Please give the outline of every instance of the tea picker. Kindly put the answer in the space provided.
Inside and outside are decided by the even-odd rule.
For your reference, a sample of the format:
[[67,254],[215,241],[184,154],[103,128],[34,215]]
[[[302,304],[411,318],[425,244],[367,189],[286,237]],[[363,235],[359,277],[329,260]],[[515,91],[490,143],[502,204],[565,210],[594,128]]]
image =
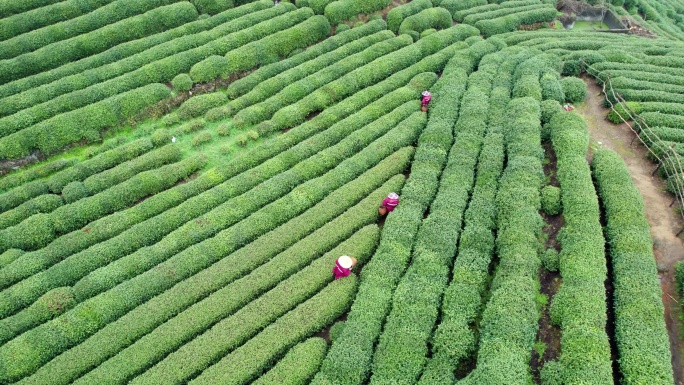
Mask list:
[[338,279],[349,276],[351,273],[351,271],[357,263],[357,260],[354,258],[349,256],[343,255],[336,260],[335,265],[332,271],[335,280]]
[[426,90],[424,91],[423,91],[421,95],[422,95],[421,104],[422,104],[421,108],[422,112],[427,112],[428,110],[428,105],[432,98],[432,96],[430,92]]
[[387,213],[393,211],[399,203],[399,196],[395,192],[391,192],[382,202],[382,203],[379,207],[379,213],[382,217],[383,216]]

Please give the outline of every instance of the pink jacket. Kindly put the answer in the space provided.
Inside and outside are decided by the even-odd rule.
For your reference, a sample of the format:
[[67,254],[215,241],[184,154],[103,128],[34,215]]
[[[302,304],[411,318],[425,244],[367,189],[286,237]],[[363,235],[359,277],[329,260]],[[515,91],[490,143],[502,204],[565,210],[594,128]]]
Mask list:
[[422,101],[421,101],[423,105],[427,105],[431,100],[432,96],[430,95],[426,95],[428,96],[423,96]]
[[399,199],[396,199],[386,198],[382,201],[382,205],[386,207],[388,212],[390,212],[394,210],[398,204],[399,203]]
[[349,276],[351,273],[351,269],[345,268],[340,265],[336,260],[335,266],[332,271],[335,280],[341,278]]

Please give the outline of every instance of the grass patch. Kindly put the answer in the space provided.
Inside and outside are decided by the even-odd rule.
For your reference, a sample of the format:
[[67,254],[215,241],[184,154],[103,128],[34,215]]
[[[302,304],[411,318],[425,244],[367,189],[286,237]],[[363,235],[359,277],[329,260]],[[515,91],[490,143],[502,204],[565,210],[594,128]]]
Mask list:
[[586,21],[576,21],[572,30],[577,31],[585,31],[604,30],[608,30],[610,29],[606,24],[602,22]]

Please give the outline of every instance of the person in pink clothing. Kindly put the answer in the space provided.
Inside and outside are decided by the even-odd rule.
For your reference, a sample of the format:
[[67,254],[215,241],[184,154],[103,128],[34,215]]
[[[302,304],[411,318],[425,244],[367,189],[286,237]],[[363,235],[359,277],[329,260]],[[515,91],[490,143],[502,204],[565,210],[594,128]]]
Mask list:
[[422,100],[421,98],[422,110],[423,112],[427,112],[429,102],[431,101],[432,96],[430,92],[426,90],[422,92]]
[[382,202],[382,206],[386,207],[388,213],[393,211],[399,203],[399,195],[394,192],[390,193]]
[[336,260],[335,265],[332,271],[335,280],[349,276],[354,265],[353,259],[349,256],[343,255]]

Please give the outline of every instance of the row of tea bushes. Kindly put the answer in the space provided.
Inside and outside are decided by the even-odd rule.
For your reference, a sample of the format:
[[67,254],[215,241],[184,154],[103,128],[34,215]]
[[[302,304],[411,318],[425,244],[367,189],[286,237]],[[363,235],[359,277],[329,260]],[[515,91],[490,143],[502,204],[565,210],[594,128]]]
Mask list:
[[[219,109],[227,116],[232,116],[251,106],[263,101],[281,92],[287,87],[291,87],[296,83],[309,78],[329,67],[344,63],[345,59],[354,55],[381,41],[392,38],[393,34],[388,31],[380,31],[348,43],[336,49],[281,72],[255,85],[247,93],[237,96],[224,107]],[[230,94],[232,86],[250,78],[252,74],[231,84],[228,90]],[[208,120],[211,114],[206,114]],[[234,88],[236,93],[238,88]]]
[[[126,0],[113,2],[109,0],[98,0],[94,6],[102,6],[82,16],[59,22],[39,29],[33,28],[35,24],[42,23],[51,16],[64,9],[64,3],[59,3],[52,6],[38,9],[26,14],[21,14],[9,19],[4,19],[0,25],[2,31],[17,36],[10,38],[0,38],[0,60],[13,58],[22,54],[34,51],[49,44],[77,36],[133,16],[147,12],[157,8],[178,2],[178,0]],[[28,32],[22,35],[20,31]]]
[[58,3],[39,8],[2,18],[0,21],[0,40],[6,40],[18,35],[37,29],[81,16],[110,3],[115,0],[89,0],[85,1],[71,0],[69,1],[62,1]]
[[[249,14],[262,10],[273,10],[270,12],[278,12],[269,0],[259,0],[237,8],[232,9],[212,17],[189,22],[178,27],[143,38],[120,44],[104,52],[43,72],[5,84],[0,85],[0,96],[4,100],[0,107],[1,115],[7,115],[6,108],[16,111],[36,103],[33,98],[38,98],[42,94],[48,95],[46,99],[34,99],[45,101],[62,93],[84,88],[92,84],[92,79],[100,82],[138,68],[150,62],[167,56],[171,53],[181,52],[197,46],[188,44],[205,44],[220,37],[222,33],[229,33],[246,27],[237,27],[232,21]],[[29,95],[32,102],[27,105],[21,104],[21,100],[15,100],[20,94],[35,88]]]
[[324,13],[332,25],[337,25],[344,21],[352,18],[359,14],[369,14],[373,12],[378,11],[390,5],[391,0],[337,0],[327,5],[324,10]]
[[452,21],[451,14],[446,9],[438,7],[426,9],[416,14],[406,17],[401,24],[398,31],[399,34],[407,33],[413,36],[416,41],[415,35],[431,28],[438,30],[448,28],[452,26]]
[[433,4],[430,0],[417,0],[392,8],[387,14],[387,28],[395,34],[399,32],[400,24],[408,17],[427,9],[432,8]]
[[188,2],[184,1],[153,9],[143,14],[131,17],[103,27],[99,29],[48,45],[10,59],[0,61],[0,83],[5,83],[57,67],[63,64],[101,52],[118,44],[137,39],[172,28],[197,19],[198,13],[194,6]]
[[652,249],[652,240],[645,214],[644,204],[640,194],[634,186],[630,175],[623,161],[618,154],[608,150],[600,150],[595,152],[592,163],[592,171],[602,205],[605,211],[606,221],[605,236],[610,247],[609,251],[613,270],[615,321],[615,337],[618,349],[621,375],[625,384],[669,384],[673,382],[673,377],[667,330],[663,316],[664,309],[661,297],[661,290]]
[[56,172],[63,170],[77,163],[77,159],[72,158],[70,159],[61,159],[41,164],[37,166],[17,173],[13,173],[5,176],[0,179],[0,191],[6,191],[13,188],[27,183],[37,179],[41,179],[49,176]]
[[303,52],[277,62],[262,66],[243,78],[237,80],[228,85],[226,92],[230,99],[234,99],[246,94],[263,83],[278,75],[309,61],[316,60],[318,57],[333,51],[348,44],[364,38],[367,36],[374,35],[386,29],[386,23],[382,20],[373,20],[363,25],[328,38],[321,42],[313,46],[308,48]]
[[154,83],[107,98],[103,100],[69,112],[52,117],[37,124],[4,137],[0,138],[0,159],[13,159],[25,156],[35,150],[39,150],[46,154],[51,154],[59,151],[69,144],[82,141],[86,143],[101,141],[101,132],[106,129],[114,127],[135,116],[157,103],[171,97],[171,92],[164,84]]
[[589,132],[583,118],[579,114],[563,112],[555,115],[548,124],[555,153],[557,157],[557,176],[560,183],[563,214],[565,224],[558,237],[561,245],[560,260],[560,272],[563,279],[561,287],[554,297],[550,310],[552,321],[562,328],[560,364],[563,382],[569,384],[604,384],[612,381],[612,365],[609,341],[606,331],[607,318],[605,281],[607,276],[605,253],[605,242],[602,235],[598,200],[591,179],[591,172],[585,158],[589,144]]
[[298,344],[289,351],[275,366],[253,383],[255,385],[306,385],[318,370],[325,356],[327,349],[327,342],[323,339],[319,337],[314,337]]
[[0,3],[0,17],[4,18],[12,15],[17,14],[41,7],[56,3],[61,0],[30,0],[18,2],[11,0],[2,0]]
[[[256,274],[245,280],[240,281],[219,291],[202,303],[196,305],[138,344],[123,353],[115,362],[119,362],[119,370],[129,373],[125,366],[134,365],[134,369],[140,365],[150,367],[166,354],[156,353],[161,349],[175,349],[178,343],[193,337],[256,297],[264,290],[261,285],[267,285],[292,270],[283,259],[292,258],[312,258],[315,254],[298,249],[276,260],[284,262],[283,270],[262,279],[263,274]],[[287,241],[288,245],[296,242],[302,237],[330,220],[363,197],[407,164],[411,151],[405,149],[383,161],[377,166],[326,198],[320,204],[276,231],[279,236],[272,238],[262,238],[258,241],[265,247],[277,251],[272,244]],[[211,361],[210,348],[205,350],[207,340],[203,338],[191,343],[205,348],[198,349],[207,353],[201,357],[188,347],[170,356],[161,364],[156,366],[145,377],[168,383],[175,383],[208,365]],[[194,293],[220,277],[223,286],[244,273],[273,257],[272,252],[258,254],[259,258],[246,258],[250,254],[245,250],[232,254],[240,263],[229,257],[218,264],[233,263],[232,274],[220,273],[222,266],[213,266],[205,272],[217,276],[209,281],[206,277],[195,284],[199,287],[189,292]],[[342,226],[340,234],[348,236],[360,224],[369,223],[375,215],[372,202],[366,199],[363,206],[367,213],[359,215],[359,210],[353,209],[358,218],[350,221],[349,225]],[[172,303],[186,307],[191,305],[197,299],[183,295]],[[187,334],[178,334],[178,323],[192,326],[186,326]],[[280,266],[275,262],[266,266],[258,272],[271,270]],[[108,376],[115,372],[105,370],[109,365],[99,372],[99,376]],[[240,295],[234,289],[248,285],[253,289],[239,291]],[[215,338],[211,338],[212,349],[220,349]],[[372,194],[375,202],[381,197],[379,191]],[[330,231],[333,225],[326,225],[323,233]],[[170,342],[163,345],[156,344],[160,339]],[[328,269],[318,269],[331,277]],[[340,240],[339,236],[330,236],[332,240]],[[176,362],[187,362],[180,368]],[[334,220],[335,225],[339,226],[341,220]],[[310,246],[311,238],[305,243]],[[194,363],[187,365],[188,359]],[[176,314],[177,310],[167,314]],[[256,290],[254,297],[251,290]],[[140,321],[148,322],[146,318]]]
[[[400,188],[404,180],[403,176],[395,176],[374,192],[336,218],[335,215],[345,210],[358,197],[343,187],[302,215],[261,236],[255,241],[217,262],[207,269],[183,281],[106,326],[83,343],[62,354],[27,379],[26,383],[39,384],[66,385],[97,365],[97,368],[81,378],[78,383],[123,383],[144,369],[153,365],[168,353],[213,324],[212,319],[221,320],[221,314],[231,314],[235,309],[225,303],[245,304],[274,285],[292,272],[292,268],[312,260],[346,239],[364,226],[376,221],[375,209],[378,200],[389,192]],[[412,152],[404,150],[404,154],[391,157],[391,161],[408,161]],[[140,339],[132,345],[120,339],[120,335],[127,335],[133,340]],[[191,306],[211,293],[215,294],[196,307]],[[185,334],[179,334],[175,325],[180,325]],[[281,270],[277,268],[281,262],[288,267]],[[363,233],[378,231],[367,227]],[[180,313],[171,322],[163,322]],[[272,272],[264,276],[260,272]],[[361,189],[360,193],[365,194],[367,190]],[[163,339],[167,344],[158,344]],[[152,312],[157,316],[148,317]]]
[[288,84],[278,92],[260,103],[239,110],[232,120],[236,127],[241,128],[262,122],[270,118],[280,109],[297,102],[319,89],[347,74],[377,59],[383,61],[383,57],[411,44],[412,40],[406,37],[395,37],[378,42],[358,53],[350,55],[336,63],[330,65],[300,80]]
[[[145,51],[146,59],[139,62],[130,71],[113,78],[108,75],[103,76],[106,80],[72,92],[65,93],[39,104],[33,97],[33,102],[28,107],[18,112],[0,119],[2,126],[0,136],[4,136],[39,123],[45,120],[85,106],[89,107],[105,98],[114,96],[151,83],[164,83],[170,81],[179,73],[189,70],[191,66],[210,54],[223,53],[232,48],[237,48],[255,39],[274,33],[283,28],[289,27],[307,19],[311,14],[310,10],[293,11],[293,7],[284,6],[245,16],[229,24],[233,29],[233,33],[207,43],[198,47],[195,40],[187,50],[181,52],[165,51],[162,57],[155,60],[148,60],[156,57],[157,50]],[[99,73],[107,73],[108,68],[102,67]],[[281,14],[289,11],[294,13],[288,17]],[[233,28],[241,26],[245,27],[237,30]],[[43,99],[40,92],[37,97]]]
[[[439,177],[446,161],[447,153],[452,143],[452,128],[458,113],[454,108],[460,98],[456,88],[448,90],[454,92],[450,97],[436,97],[432,109],[437,110],[443,100],[442,109],[452,118],[440,119],[438,114],[435,119],[431,118],[429,124],[419,138],[411,174],[401,193],[401,203],[396,210],[389,214],[384,227],[381,242],[373,258],[363,273],[363,281],[342,333],[334,342],[312,384],[362,384],[370,375],[374,345],[380,335],[385,318],[390,309],[393,291],[403,274],[409,259],[413,242],[425,211],[436,194]],[[461,60],[459,56],[452,54],[442,60],[442,69],[448,60],[453,58],[455,68],[449,68],[439,82],[448,83],[449,71],[472,71],[474,64],[469,60]],[[474,52],[480,52],[484,55],[487,51],[473,45],[473,51],[463,50],[464,55],[472,55],[475,62],[480,61]],[[443,84],[437,83],[433,89],[438,96]],[[464,62],[472,67],[464,68],[457,66]],[[464,81],[466,74],[456,76]],[[344,371],[337,370],[344,366]]]

